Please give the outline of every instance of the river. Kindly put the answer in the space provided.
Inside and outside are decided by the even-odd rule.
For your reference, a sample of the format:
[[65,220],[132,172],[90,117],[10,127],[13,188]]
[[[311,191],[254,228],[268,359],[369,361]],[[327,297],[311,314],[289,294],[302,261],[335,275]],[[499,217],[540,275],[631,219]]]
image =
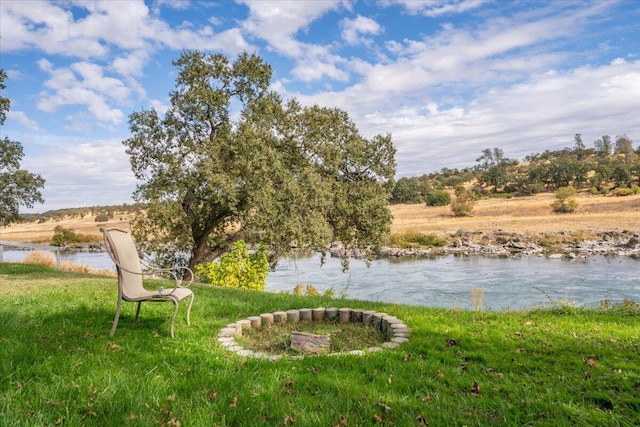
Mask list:
[[[586,258],[568,259],[549,259],[545,257],[532,256],[519,258],[463,257],[449,255],[432,258],[414,259],[380,259],[373,261],[368,268],[363,261],[351,260],[349,270],[343,272],[339,259],[328,257],[322,267],[318,256],[281,260],[276,269],[267,276],[267,291],[292,291],[296,284],[313,285],[320,293],[332,288],[337,298],[344,294],[350,298],[436,307],[473,309],[482,301],[482,309],[523,309],[560,303],[569,303],[581,306],[596,306],[605,298],[617,303],[627,298],[640,303],[640,260],[629,257],[608,257],[597,255]],[[106,253],[81,253],[63,254],[63,260],[100,269],[114,270],[113,264]],[[4,261],[21,261],[27,251],[4,251]]]

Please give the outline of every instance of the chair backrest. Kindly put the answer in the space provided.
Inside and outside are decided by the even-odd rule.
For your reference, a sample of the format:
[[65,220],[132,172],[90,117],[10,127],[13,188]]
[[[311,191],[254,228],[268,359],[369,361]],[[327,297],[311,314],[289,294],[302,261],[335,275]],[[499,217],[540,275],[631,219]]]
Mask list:
[[116,265],[118,276],[118,280],[119,290],[124,298],[135,298],[145,293],[142,280],[143,280],[141,264],[138,253],[133,240],[129,231],[117,228],[102,228],[107,251]]

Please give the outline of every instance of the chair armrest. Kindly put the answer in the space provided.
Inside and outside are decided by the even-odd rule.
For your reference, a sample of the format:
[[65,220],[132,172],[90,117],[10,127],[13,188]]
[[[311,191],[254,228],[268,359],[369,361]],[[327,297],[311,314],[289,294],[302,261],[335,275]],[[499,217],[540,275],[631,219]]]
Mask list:
[[[158,273],[171,276],[173,279],[175,284],[170,292],[163,295],[171,295],[178,288],[184,288],[188,287],[193,283],[194,277],[193,272],[187,267],[161,268],[151,266],[144,264],[146,268],[145,275],[158,274]],[[189,273],[190,280],[185,284],[183,280],[177,273],[177,272],[182,270]],[[165,290],[161,286],[160,291]]]

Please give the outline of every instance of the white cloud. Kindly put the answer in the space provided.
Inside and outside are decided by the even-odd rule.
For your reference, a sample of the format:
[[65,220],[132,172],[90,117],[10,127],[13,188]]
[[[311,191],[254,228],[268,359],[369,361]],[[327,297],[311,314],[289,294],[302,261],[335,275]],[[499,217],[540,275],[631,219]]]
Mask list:
[[442,15],[460,13],[466,12],[477,8],[486,3],[494,1],[495,0],[434,0],[426,1],[404,0],[395,0],[391,3],[396,3],[400,4],[413,14],[419,14],[430,17],[436,17]]
[[46,203],[46,210],[73,207],[81,207],[99,205],[112,205],[131,202],[130,196],[135,189],[136,181],[130,169],[129,160],[124,147],[120,140],[113,139],[73,145],[52,147],[47,149],[39,155],[25,157],[23,165],[29,172],[41,174],[46,181],[42,192]]
[[[436,114],[414,111],[412,116],[402,112],[397,113],[404,121],[392,114],[384,123],[377,123],[378,128],[394,129],[394,137],[404,142],[399,151],[400,161],[404,174],[416,175],[445,165],[459,167],[473,166],[474,159],[484,148],[497,147],[507,148],[504,153],[509,157],[521,159],[528,154],[571,146],[574,133],[581,133],[586,144],[591,145],[592,141],[604,134],[619,134],[640,135],[640,124],[637,119],[640,103],[640,61],[633,63],[616,63],[599,67],[581,67],[566,72],[544,73],[533,76],[525,82],[502,89],[494,89],[460,108],[454,107]],[[417,161],[425,150],[431,155],[421,157],[432,164],[431,168],[424,164],[425,160]]]
[[348,45],[367,44],[371,43],[371,40],[362,36],[371,34],[376,35],[380,33],[382,29],[378,23],[372,19],[359,15],[354,19],[346,19],[342,20],[341,25],[343,29],[341,35],[343,39]]
[[141,50],[135,50],[128,54],[121,56],[115,58],[112,63],[112,67],[114,71],[123,76],[139,77],[143,74],[143,70],[149,59],[149,55],[148,52]]
[[37,104],[38,108],[46,112],[55,112],[61,107],[71,105],[85,105],[88,109],[99,122],[108,123],[115,125],[121,124],[124,120],[124,114],[120,109],[110,107],[109,102],[125,102],[129,95],[129,90],[120,80],[110,77],[104,76],[102,67],[88,62],[80,62],[72,64],[69,68],[54,69],[51,63],[45,60],[39,61],[40,68],[50,74],[50,79],[44,83],[48,90],[42,91]]
[[256,0],[239,0],[249,7],[249,17],[242,24],[243,29],[253,36],[265,40],[268,44],[268,49],[277,52],[280,56],[296,59],[296,64],[292,71],[293,76],[304,81],[321,80],[324,76],[337,80],[344,81],[348,80],[348,74],[337,65],[343,60],[338,56],[331,53],[331,47],[297,41],[295,37],[316,19],[331,11],[348,6],[345,2],[340,0],[305,2],[288,1],[278,2],[268,2]]
[[76,2],[73,6],[85,9],[88,15],[77,19],[70,10],[65,9],[66,3],[55,4],[45,1],[31,0],[29,1],[8,1],[0,2],[0,22],[2,22],[2,50],[9,52],[30,49],[36,49],[51,54],[59,54],[87,59],[104,58],[115,48],[127,50],[153,50],[164,46],[176,49],[197,49],[220,50],[232,54],[236,54],[251,47],[243,38],[238,28],[216,33],[208,26],[195,27],[190,25],[173,28],[165,21],[151,15],[149,9],[142,0],[134,1],[106,1]]
[[40,130],[40,126],[36,121],[29,119],[25,113],[21,111],[14,110],[10,110],[7,112],[7,116],[9,119],[17,121],[20,125],[32,131],[36,131]]

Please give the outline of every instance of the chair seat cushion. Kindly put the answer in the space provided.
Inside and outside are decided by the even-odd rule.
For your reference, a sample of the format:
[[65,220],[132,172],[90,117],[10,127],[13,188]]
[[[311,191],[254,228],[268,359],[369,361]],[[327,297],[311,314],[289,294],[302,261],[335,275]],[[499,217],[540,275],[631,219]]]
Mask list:
[[143,301],[161,300],[166,299],[160,297],[166,297],[167,300],[172,299],[178,302],[185,298],[193,295],[193,293],[190,289],[186,288],[181,288],[179,287],[174,290],[173,288],[159,290],[154,292],[144,290],[146,291],[133,295],[123,295],[123,299],[130,302]]
[[165,289],[160,292],[162,295],[166,295],[171,297],[180,301],[185,298],[190,296],[194,294],[193,293],[190,289],[179,287],[175,289],[175,291],[172,289]]

